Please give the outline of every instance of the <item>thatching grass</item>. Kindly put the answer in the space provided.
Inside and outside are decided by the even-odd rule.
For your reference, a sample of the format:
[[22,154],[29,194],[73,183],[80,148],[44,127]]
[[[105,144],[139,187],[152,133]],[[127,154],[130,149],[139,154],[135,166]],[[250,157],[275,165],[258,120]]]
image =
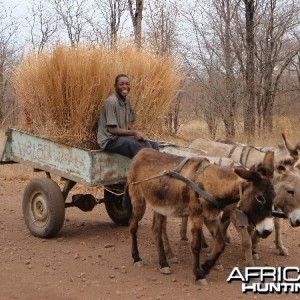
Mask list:
[[112,93],[115,76],[120,73],[124,73],[128,75],[131,81],[131,88],[130,97],[137,116],[135,127],[144,132],[151,138],[158,137],[164,125],[164,118],[170,106],[172,100],[178,91],[181,75],[177,72],[175,62],[169,57],[158,57],[144,51],[129,47],[116,51],[99,48],[93,48],[79,47],[74,49],[62,46],[58,46],[52,53],[35,54],[31,52],[16,69],[12,77],[12,81],[21,105],[28,116],[32,121],[32,125],[20,125],[21,129],[58,141],[76,146],[95,148],[95,126],[104,100]]

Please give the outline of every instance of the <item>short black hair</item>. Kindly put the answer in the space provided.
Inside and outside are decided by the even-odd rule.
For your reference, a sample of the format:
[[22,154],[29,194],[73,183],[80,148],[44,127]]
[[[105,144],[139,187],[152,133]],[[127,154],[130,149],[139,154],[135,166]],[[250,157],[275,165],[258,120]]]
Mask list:
[[129,77],[125,74],[118,74],[115,79],[115,86],[118,82],[119,78],[124,77],[128,78]]

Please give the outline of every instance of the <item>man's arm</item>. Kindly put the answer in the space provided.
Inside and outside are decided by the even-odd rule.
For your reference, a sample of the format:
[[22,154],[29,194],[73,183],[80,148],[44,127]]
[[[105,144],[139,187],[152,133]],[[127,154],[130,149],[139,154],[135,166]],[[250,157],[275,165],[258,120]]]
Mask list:
[[132,128],[132,124],[131,124],[128,129],[118,128],[120,127],[114,126],[107,126],[110,133],[114,135],[125,136],[135,136],[133,137],[137,140],[145,140],[143,133],[137,130],[131,129],[130,128]]

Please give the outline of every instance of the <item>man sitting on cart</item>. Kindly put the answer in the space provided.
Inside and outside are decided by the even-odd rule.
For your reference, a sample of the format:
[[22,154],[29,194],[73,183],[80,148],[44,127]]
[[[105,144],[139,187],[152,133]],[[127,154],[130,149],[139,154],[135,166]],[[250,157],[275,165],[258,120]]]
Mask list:
[[151,148],[158,150],[158,144],[153,141],[147,140],[142,132],[134,129],[132,125],[135,119],[135,115],[131,106],[128,96],[130,89],[130,82],[128,76],[124,74],[116,75],[114,87],[116,92],[106,99],[103,107],[100,113],[100,117],[98,123],[97,142],[102,150],[109,152],[117,153],[131,158],[135,156],[140,149],[145,148]]

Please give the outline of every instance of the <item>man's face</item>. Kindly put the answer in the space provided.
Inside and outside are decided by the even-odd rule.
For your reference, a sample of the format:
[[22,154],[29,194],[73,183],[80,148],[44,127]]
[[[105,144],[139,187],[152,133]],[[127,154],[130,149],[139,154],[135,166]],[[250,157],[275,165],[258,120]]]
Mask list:
[[128,94],[130,90],[130,83],[128,78],[126,77],[120,77],[118,80],[117,84],[115,85],[115,89],[118,94],[121,98],[125,99]]

